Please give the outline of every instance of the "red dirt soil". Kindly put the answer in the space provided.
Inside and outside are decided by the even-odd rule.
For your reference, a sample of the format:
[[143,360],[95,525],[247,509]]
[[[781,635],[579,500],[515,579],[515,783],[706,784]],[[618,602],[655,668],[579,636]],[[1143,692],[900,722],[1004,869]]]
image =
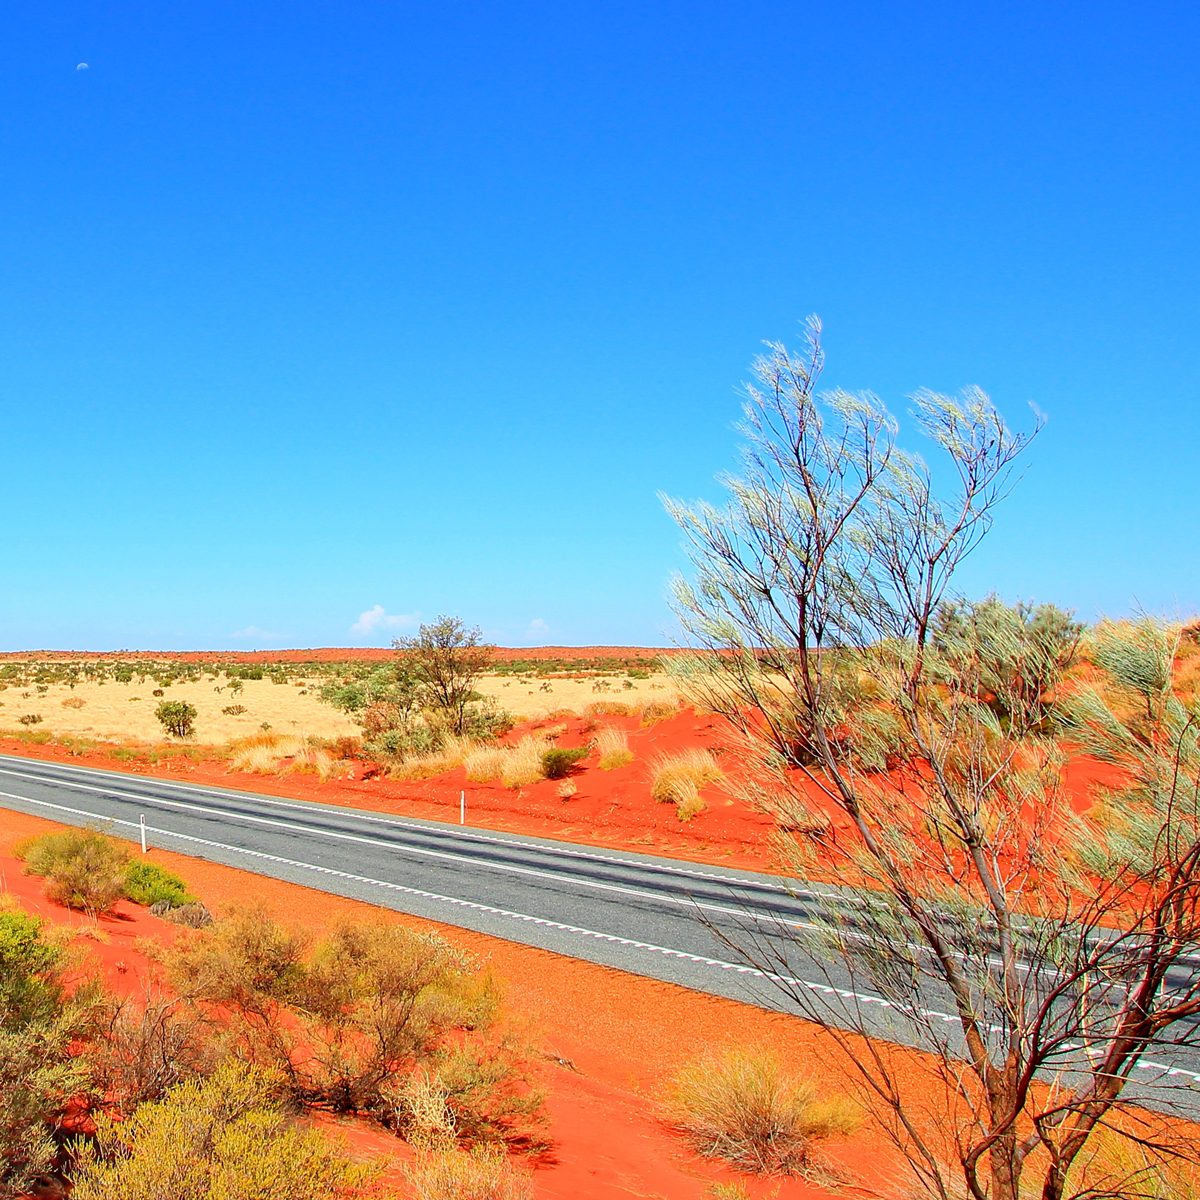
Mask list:
[[[395,923],[439,934],[469,950],[497,973],[504,986],[507,1010],[544,1054],[554,1150],[534,1175],[538,1200],[654,1198],[658,1200],[704,1200],[713,1182],[740,1182],[754,1200],[825,1200],[833,1194],[798,1179],[750,1179],[693,1155],[661,1123],[656,1104],[665,1082],[681,1065],[715,1046],[768,1044],[820,1084],[839,1091],[839,1052],[831,1040],[806,1022],[583,962],[164,851],[152,850],[149,858],[182,875],[211,908],[219,912],[257,897],[297,924],[321,933],[343,919]],[[153,967],[132,945],[136,936],[170,939],[178,929],[123,901],[83,944],[114,990],[125,996],[140,996]],[[25,876],[9,849],[16,839],[63,828],[41,819],[0,810],[0,883],[28,909],[51,921],[87,929],[92,923],[45,900],[38,880]],[[831,1158],[856,1180],[842,1196],[890,1190],[896,1158],[878,1133],[867,1129],[831,1149]],[[344,1136],[358,1153],[406,1159],[407,1149],[384,1131],[360,1122],[329,1119],[317,1122]],[[399,1164],[388,1172],[388,1181],[400,1186]]]

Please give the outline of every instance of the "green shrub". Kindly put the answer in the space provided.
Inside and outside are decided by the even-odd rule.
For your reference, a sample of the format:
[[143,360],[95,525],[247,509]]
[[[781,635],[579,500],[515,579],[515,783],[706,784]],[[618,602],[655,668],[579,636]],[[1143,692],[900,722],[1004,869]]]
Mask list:
[[164,701],[155,708],[155,716],[168,734],[181,738],[190,737],[194,730],[194,723],[198,710],[192,705],[183,701]]
[[225,715],[235,716],[244,714],[247,710],[245,706],[240,704],[233,704],[222,708],[222,713]]
[[554,747],[542,752],[542,764],[545,777],[549,779],[557,779],[566,777],[573,766],[588,755],[590,749],[586,748],[569,749],[558,747]]
[[15,1029],[40,1020],[50,1020],[57,1012],[63,993],[59,973],[63,958],[62,948],[41,937],[45,922],[20,910],[0,912],[0,1023],[6,1029]]
[[190,1080],[173,1087],[162,1100],[140,1104],[129,1119],[122,1122],[104,1114],[97,1117],[95,1141],[81,1144],[73,1170],[73,1200],[235,1200],[329,1200],[352,1195],[379,1172],[374,1165],[353,1164],[338,1152],[338,1147],[319,1131],[297,1129],[285,1116],[277,1098],[277,1077],[228,1059],[206,1080]]
[[108,911],[125,893],[128,850],[96,828],[82,828],[44,835],[21,847],[26,864],[26,873],[45,877],[44,890],[47,897],[56,902],[94,914]]
[[147,907],[165,900],[172,908],[196,902],[196,898],[188,892],[186,883],[179,877],[155,863],[147,860],[139,860],[129,864],[125,876],[125,896],[133,902]]

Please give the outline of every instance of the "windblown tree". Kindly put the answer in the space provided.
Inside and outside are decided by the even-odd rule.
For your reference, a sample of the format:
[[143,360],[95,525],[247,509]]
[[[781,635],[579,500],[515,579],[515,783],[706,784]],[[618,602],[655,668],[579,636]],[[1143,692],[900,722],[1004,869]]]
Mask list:
[[[726,507],[666,501],[689,540],[695,578],[676,584],[677,612],[700,653],[673,662],[695,697],[727,718],[739,737],[747,797],[774,814],[789,838],[797,874],[818,866],[852,888],[833,889],[816,935],[748,929],[733,947],[843,1044],[872,1103],[926,1188],[944,1200],[966,1189],[975,1200],[1148,1194],[1165,1156],[1185,1152],[1150,1115],[1131,1106],[1130,1080],[1153,1081],[1157,1062],[1195,1044],[1200,991],[1191,957],[1200,938],[1200,714],[1172,694],[1173,633],[1151,620],[1104,628],[1086,645],[1081,627],[1056,608],[964,601],[953,589],[955,571],[987,531],[1029,437],[1011,433],[985,394],[974,388],[956,398],[924,391],[912,397],[915,426],[948,460],[955,487],[943,498],[925,462],[898,447],[898,424],[873,394],[817,393],[822,356],[815,318],[801,359],[776,344],[757,362],[746,404],[744,470],[722,481],[731,495]],[[1112,765],[1103,801],[1078,815],[1062,782],[1067,757],[1085,752]],[[931,1118],[929,1091],[906,1084],[880,1032],[930,1051],[946,1122]],[[1113,1154],[1114,1138],[1137,1153]],[[804,977],[824,971],[825,988]]]

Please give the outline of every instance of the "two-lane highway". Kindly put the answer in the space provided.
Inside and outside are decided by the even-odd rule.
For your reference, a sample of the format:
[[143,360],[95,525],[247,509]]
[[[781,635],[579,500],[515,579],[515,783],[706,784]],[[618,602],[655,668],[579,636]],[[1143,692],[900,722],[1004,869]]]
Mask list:
[[[861,1011],[879,1036],[907,1042],[906,1024],[880,997],[856,991],[853,980],[804,954],[803,942],[819,912],[835,904],[852,924],[862,900],[852,890],[786,881],[778,877],[335,806],[24,758],[0,755],[0,806],[74,825],[110,823],[114,834],[136,841],[143,817],[151,844],[229,866],[730,998],[787,1010],[784,993],[764,974],[740,961],[720,935],[743,947],[753,938],[768,952],[779,946],[794,989],[810,989]],[[1200,1062],[1187,1052],[1145,1059],[1135,1074],[1139,1094],[1152,1102],[1154,1092],[1200,1082]],[[941,1019],[936,997],[929,999],[934,1019]],[[302,920],[303,912],[280,914]]]

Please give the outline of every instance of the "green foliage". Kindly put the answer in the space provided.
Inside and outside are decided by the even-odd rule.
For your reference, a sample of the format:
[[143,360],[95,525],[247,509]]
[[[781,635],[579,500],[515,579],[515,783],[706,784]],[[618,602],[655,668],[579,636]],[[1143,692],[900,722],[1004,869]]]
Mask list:
[[61,946],[46,941],[42,935],[45,922],[20,910],[0,911],[0,1023],[5,1029],[14,1030],[34,1022],[50,1020],[57,1014],[64,994],[58,972],[63,958]]
[[268,1073],[228,1059],[208,1079],[183,1082],[170,1090],[163,1100],[141,1104],[126,1122],[104,1115],[97,1118],[95,1141],[82,1144],[72,1174],[74,1200],[260,1200],[327,1200],[351,1195],[377,1173],[377,1167],[352,1163],[319,1131],[297,1129],[286,1117],[277,1098],[279,1080]]
[[416,637],[395,639],[393,645],[403,655],[402,663],[422,689],[425,706],[443,712],[454,733],[461,736],[465,731],[465,715],[468,705],[481,699],[474,687],[478,679],[492,664],[496,647],[483,642],[479,627],[469,628],[458,618],[441,616],[434,624],[420,626]]
[[122,845],[96,828],[88,827],[43,835],[25,847],[26,873],[45,877],[44,890],[49,898],[59,903],[94,914],[108,911],[124,895],[128,852]]
[[130,863],[125,874],[125,896],[133,902],[147,907],[166,900],[172,908],[196,902],[196,898],[188,892],[186,883],[178,876],[155,863],[144,859],[139,859]]
[[589,751],[587,747],[572,749],[553,747],[542,753],[542,764],[545,777],[549,779],[558,779],[566,777],[570,772],[572,767],[588,755]]
[[197,715],[197,709],[189,703],[182,701],[164,701],[157,706],[154,714],[166,733],[181,738],[190,737],[194,731],[194,722]]
[[[180,937],[164,960],[171,984],[220,1038],[246,1060],[278,1072],[294,1100],[337,1111],[370,1113],[390,1123],[397,1122],[394,1084],[422,1065],[443,1066],[466,1110],[475,1113],[472,1136],[484,1136],[481,1130],[528,1129],[541,1104],[540,1096],[522,1108],[520,1098],[529,1095],[515,1051],[480,1049],[472,1062],[452,1052],[468,1030],[481,1039],[496,1019],[497,998],[490,978],[442,939],[394,926],[343,925],[316,946],[257,907]],[[490,1108],[480,1097],[486,1092],[494,1102]]]

